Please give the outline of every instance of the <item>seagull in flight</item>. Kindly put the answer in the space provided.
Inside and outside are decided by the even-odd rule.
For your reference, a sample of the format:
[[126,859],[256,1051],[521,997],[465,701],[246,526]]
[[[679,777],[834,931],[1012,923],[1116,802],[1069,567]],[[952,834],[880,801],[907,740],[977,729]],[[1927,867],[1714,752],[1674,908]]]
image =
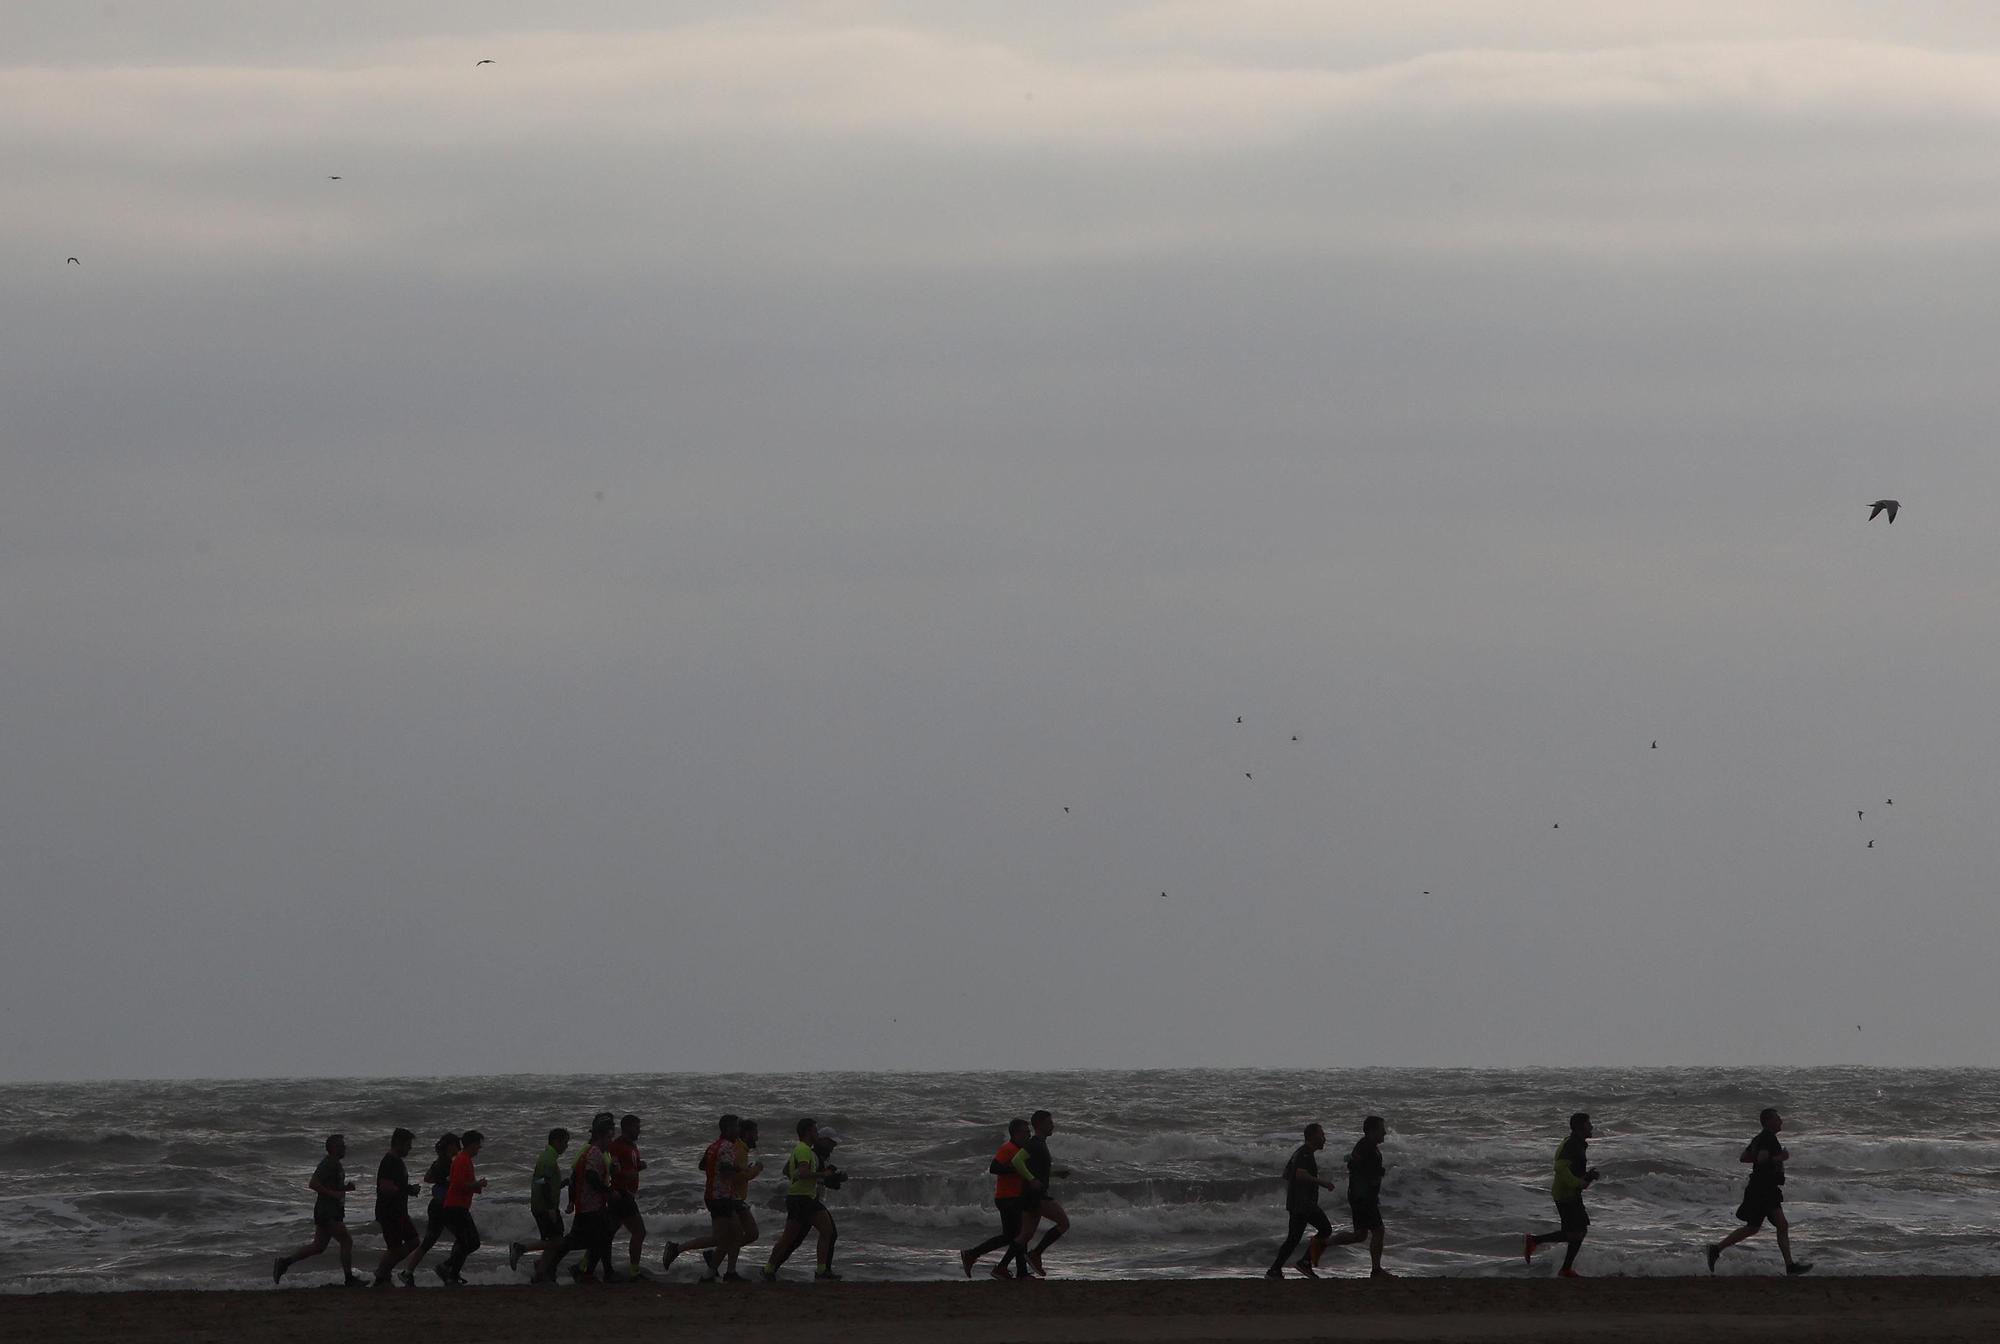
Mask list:
[[1857,809],[1857,820],[1861,820],[1864,815],[1863,811]]
[[1873,848],[1874,844],[1872,839],[1867,842],[1867,848]]
[[66,261],[66,264],[80,265],[80,259],[74,256],[69,256]]
[[329,175],[328,180],[335,181],[343,180],[339,175]]
[[1900,506],[1899,501],[1892,499],[1881,499],[1874,502],[1869,517],[1870,521],[1886,511],[1889,523],[1893,524]]
[[491,64],[496,62],[491,58],[478,60],[475,64],[475,68],[487,64]]
[[1657,740],[1653,740],[1651,744],[1651,749],[1657,749],[1658,745]]

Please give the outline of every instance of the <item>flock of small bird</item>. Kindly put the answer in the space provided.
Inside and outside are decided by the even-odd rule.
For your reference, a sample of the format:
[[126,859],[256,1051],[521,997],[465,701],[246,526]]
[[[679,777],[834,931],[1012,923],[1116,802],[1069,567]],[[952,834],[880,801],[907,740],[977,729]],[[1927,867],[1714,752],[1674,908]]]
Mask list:
[[[1872,504],[1867,520],[1872,521],[1877,517],[1885,514],[1892,525],[1900,508],[1900,501],[1892,499],[1879,499]],[[1856,809],[1857,822],[1865,819],[1865,809]],[[1655,739],[1650,742],[1650,750],[1659,750],[1659,741]],[[1869,838],[1865,847],[1872,850],[1875,846],[1874,838]],[[1243,725],[1245,721],[1240,715],[1235,718],[1236,725]],[[1893,797],[1885,800],[1884,806],[1893,806]],[[1289,740],[1296,743],[1301,739],[1294,733]],[[1062,812],[1069,815],[1071,808],[1065,805]],[[1252,773],[1245,771],[1246,780],[1254,778]],[[1560,822],[1554,822],[1551,829],[1560,829]],[[1168,893],[1164,891],[1159,894],[1162,899],[1168,898]],[[1428,897],[1433,892],[1426,890],[1421,893]]]

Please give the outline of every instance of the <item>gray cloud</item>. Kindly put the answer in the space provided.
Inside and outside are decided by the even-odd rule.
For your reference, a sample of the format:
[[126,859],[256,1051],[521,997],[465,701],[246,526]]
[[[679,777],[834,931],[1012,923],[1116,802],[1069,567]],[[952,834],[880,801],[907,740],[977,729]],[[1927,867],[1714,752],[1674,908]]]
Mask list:
[[[0,1009],[38,1028],[0,1053],[5,1076],[686,1067],[1758,1060],[1986,1061],[1979,1022],[1993,929],[1982,671],[1994,648],[1984,442],[1996,335],[1981,296],[1997,201],[1982,167],[1993,105],[1976,15],[1952,34],[1893,29],[1835,7],[1608,32],[1594,9],[1542,6],[1519,44],[1479,26],[1349,32],[1282,5],[1107,17],[823,7],[644,29],[647,17],[609,5],[552,34],[507,11],[342,9],[341,38],[219,7],[167,34],[141,11],[108,26],[7,18],[0,213],[5,493],[0,495],[0,708],[11,748],[0,799],[12,918],[0,956]],[[1893,531],[1863,518],[1885,492],[1907,505]]]

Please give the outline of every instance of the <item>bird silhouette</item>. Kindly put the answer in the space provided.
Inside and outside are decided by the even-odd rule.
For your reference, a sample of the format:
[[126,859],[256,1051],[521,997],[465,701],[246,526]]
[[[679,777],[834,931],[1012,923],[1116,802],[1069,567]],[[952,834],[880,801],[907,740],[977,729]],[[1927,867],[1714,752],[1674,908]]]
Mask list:
[[1857,810],[1857,820],[1863,819],[1864,812],[1860,810]]
[[1300,740],[1297,734],[1291,736],[1291,741],[1296,742]]
[[1889,799],[1885,801],[1885,805],[1893,805],[1893,799]]
[[1248,772],[1245,773],[1245,779],[1250,779],[1254,777]]
[[338,175],[330,175],[327,180],[338,181],[343,179]]
[[482,65],[495,63],[491,57],[477,61],[475,64],[475,68]]
[[1559,829],[1559,823],[1552,824],[1552,829]]
[[1872,505],[1869,521],[1886,512],[1889,523],[1893,524],[1900,506],[1899,501],[1891,499],[1880,499]]
[[1867,842],[1867,848],[1873,848],[1874,844],[1872,839]]
[[1653,740],[1651,744],[1651,749],[1657,749],[1658,745],[1657,740]]
[[1071,811],[1070,807],[1064,805],[1063,810],[1066,814]]
[[74,256],[69,256],[66,261],[66,264],[80,265],[80,259]]
[[1237,716],[1236,721],[1237,724],[1242,724],[1244,720],[1241,716]]

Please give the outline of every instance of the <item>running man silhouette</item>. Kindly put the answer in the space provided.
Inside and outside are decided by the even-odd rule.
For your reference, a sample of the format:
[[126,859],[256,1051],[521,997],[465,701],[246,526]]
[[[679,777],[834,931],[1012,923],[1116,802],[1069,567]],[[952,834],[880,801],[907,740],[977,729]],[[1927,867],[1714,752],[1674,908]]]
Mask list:
[[1563,1242],[1567,1249],[1558,1277],[1580,1278],[1574,1267],[1590,1223],[1583,1199],[1584,1191],[1598,1179],[1599,1173],[1587,1165],[1587,1142],[1594,1132],[1589,1114],[1579,1112],[1570,1116],[1570,1132],[1556,1154],[1551,1191],[1560,1221],[1560,1228],[1539,1234],[1530,1234],[1525,1237],[1524,1257],[1530,1264],[1541,1243]]
[[[1320,1178],[1315,1154],[1325,1147],[1325,1130],[1315,1121],[1303,1129],[1303,1142],[1287,1161],[1282,1175],[1286,1188],[1287,1234],[1265,1278],[1282,1280],[1284,1268],[1309,1225],[1314,1229],[1313,1249],[1321,1249],[1332,1234],[1331,1224],[1319,1203],[1319,1191],[1334,1189],[1332,1182]],[[1298,1260],[1295,1267],[1308,1278],[1317,1278],[1310,1251]]]
[[1790,1154],[1777,1139],[1783,1124],[1781,1115],[1772,1107],[1760,1112],[1760,1131],[1745,1148],[1738,1159],[1752,1168],[1737,1215],[1743,1225],[1723,1239],[1707,1248],[1706,1259],[1711,1275],[1722,1252],[1756,1233],[1767,1220],[1772,1225],[1788,1276],[1802,1274],[1813,1268],[1810,1262],[1795,1261],[1791,1253],[1788,1223],[1782,1209],[1785,1166]]

